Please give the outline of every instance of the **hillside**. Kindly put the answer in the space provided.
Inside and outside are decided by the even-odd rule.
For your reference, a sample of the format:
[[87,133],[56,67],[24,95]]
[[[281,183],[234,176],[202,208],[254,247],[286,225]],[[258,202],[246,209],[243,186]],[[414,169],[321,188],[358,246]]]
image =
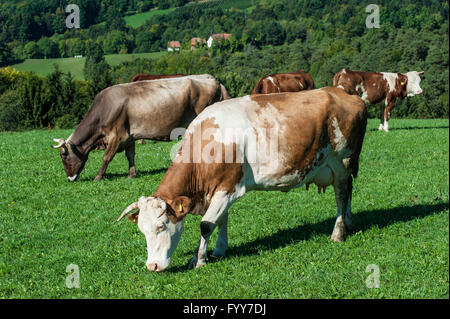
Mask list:
[[[51,73],[54,69],[54,64],[58,65],[60,71],[66,73],[70,72],[75,79],[84,80],[83,69],[86,58],[67,58],[45,59],[27,59],[21,63],[10,66],[20,71],[33,72],[41,76],[45,76]],[[166,52],[155,52],[151,53],[121,54],[104,55],[108,64],[114,66],[127,61],[132,61],[137,58],[145,58],[156,59],[162,57]]]

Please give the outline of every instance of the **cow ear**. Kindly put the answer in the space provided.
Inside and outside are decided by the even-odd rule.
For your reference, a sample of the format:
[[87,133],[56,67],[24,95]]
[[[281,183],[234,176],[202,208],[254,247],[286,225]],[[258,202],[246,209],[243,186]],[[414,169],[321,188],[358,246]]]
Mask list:
[[131,222],[136,223],[138,219],[139,215],[139,209],[138,211],[129,215],[128,214],[128,218]]
[[407,96],[407,89],[408,77],[406,75],[402,74],[401,74],[397,80],[401,91],[401,95],[403,98]]
[[192,206],[192,201],[189,197],[185,196],[178,196],[170,205],[173,211],[176,218],[176,221],[178,221],[185,217],[187,213],[191,210]]

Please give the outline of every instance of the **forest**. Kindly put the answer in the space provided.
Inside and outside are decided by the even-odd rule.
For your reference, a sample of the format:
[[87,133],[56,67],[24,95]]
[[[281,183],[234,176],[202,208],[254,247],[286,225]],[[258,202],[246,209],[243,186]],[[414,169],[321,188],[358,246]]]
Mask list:
[[[66,29],[64,22],[66,15],[60,1],[0,1],[2,29],[0,35],[0,65],[6,66],[27,58],[46,58],[82,55],[87,57],[84,73],[85,81],[74,80],[70,74],[64,74],[56,68],[53,73],[45,77],[19,72],[9,68],[0,69],[0,130],[15,130],[48,127],[73,128],[83,117],[96,93],[110,85],[126,82],[136,73],[168,74],[173,73],[193,74],[210,73],[222,82],[233,97],[249,94],[260,77],[268,74],[305,69],[313,78],[317,87],[331,85],[334,74],[342,68],[366,71],[402,72],[423,70],[425,76],[421,84],[424,94],[399,101],[393,111],[393,117],[426,118],[448,118],[449,109],[448,58],[448,2],[435,0],[394,2],[378,1],[380,12],[380,27],[368,29],[365,22],[368,15],[364,8],[371,2],[349,1],[295,0],[211,1],[199,3],[184,1],[81,0],[71,2],[79,4],[81,13],[81,29]],[[167,41],[177,40],[182,43],[182,51],[166,55],[158,59],[137,59],[110,67],[103,58],[104,54],[151,52],[167,50]],[[123,17],[139,12],[170,7],[177,8],[166,15],[155,15],[137,28],[127,26]],[[207,38],[211,33],[232,33],[230,40],[218,43],[211,48],[201,47],[191,51],[189,41],[193,37]],[[372,106],[368,110],[371,116],[378,115],[378,107]]]

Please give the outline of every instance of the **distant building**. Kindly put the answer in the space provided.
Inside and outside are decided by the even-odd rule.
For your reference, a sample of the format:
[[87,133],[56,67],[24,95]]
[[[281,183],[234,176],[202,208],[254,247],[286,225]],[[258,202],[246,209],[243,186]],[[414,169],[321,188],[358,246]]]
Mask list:
[[181,45],[179,41],[170,41],[168,44],[168,50],[169,52],[180,51]]
[[206,43],[206,40],[198,37],[193,37],[195,38],[191,38],[190,41],[191,46],[191,50],[195,50],[197,46],[197,44],[202,45],[200,44]]
[[75,58],[82,58],[84,56],[80,55],[76,55],[76,56],[73,57]]
[[214,34],[210,36],[207,42],[207,45],[209,49],[212,45],[214,41],[218,41],[219,42],[223,39],[228,40],[231,36],[233,34],[225,33],[221,33],[217,34]]

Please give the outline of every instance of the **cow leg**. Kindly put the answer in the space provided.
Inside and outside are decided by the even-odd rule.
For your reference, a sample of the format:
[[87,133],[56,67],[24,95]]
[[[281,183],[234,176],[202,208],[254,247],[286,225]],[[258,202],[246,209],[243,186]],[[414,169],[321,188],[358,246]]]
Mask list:
[[[202,219],[200,227],[201,229],[201,238],[198,246],[190,263],[189,268],[194,268],[202,266],[206,264],[207,251],[207,247],[209,239],[217,224],[221,224],[221,237],[223,241],[224,232],[223,226],[226,226],[226,221],[222,218],[226,219],[227,211],[232,202],[229,196],[224,192],[220,191],[215,194],[211,200],[210,206],[205,214]],[[224,244],[223,242],[219,246]]]
[[380,109],[380,124],[378,130],[380,130],[380,131],[384,129],[384,114],[385,106],[384,108],[381,104]]
[[339,242],[343,240],[347,231],[349,231],[352,226],[351,202],[352,186],[352,178],[351,176],[342,164],[340,165],[334,165],[335,169],[333,171],[335,178],[333,183],[335,194],[335,198],[337,206],[338,215],[331,237],[331,241]]
[[94,180],[97,181],[102,180],[106,171],[107,167],[111,161],[114,157],[118,149],[120,142],[117,140],[110,143],[109,143],[103,157],[102,161],[102,165],[97,175]]
[[136,177],[135,164],[135,142],[136,141],[132,140],[126,150],[125,153],[129,163],[129,171],[128,178],[134,178]]
[[228,236],[227,232],[228,218],[228,212],[225,212],[218,222],[217,224],[218,226],[218,237],[217,241],[216,246],[212,254],[213,257],[225,257],[226,255],[226,251],[228,248]]
[[383,129],[384,129],[385,132],[388,132],[388,123],[390,116],[390,112],[392,109],[395,103],[396,102],[389,101],[391,102],[387,103],[384,113],[384,120],[385,120]]

